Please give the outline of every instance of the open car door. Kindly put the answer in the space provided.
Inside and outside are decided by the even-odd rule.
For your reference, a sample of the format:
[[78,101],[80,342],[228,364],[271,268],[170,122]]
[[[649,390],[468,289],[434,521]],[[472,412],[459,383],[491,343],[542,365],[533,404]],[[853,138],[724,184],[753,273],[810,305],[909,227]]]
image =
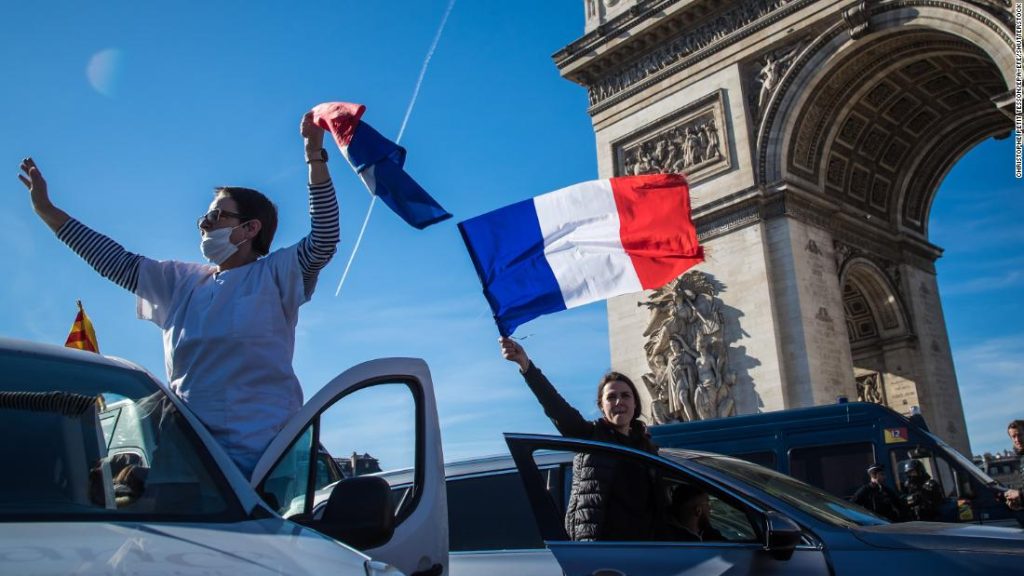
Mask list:
[[[696,574],[829,574],[830,570],[819,546],[806,541],[802,529],[787,517],[751,501],[713,479],[670,460],[630,448],[599,442],[551,436],[506,434],[505,438],[520,474],[545,544],[553,553],[566,576],[618,575],[673,576]],[[648,495],[651,515],[630,517],[631,529],[648,523],[644,530],[630,530],[626,532],[647,535],[627,540],[571,541],[564,527],[565,512],[560,505],[560,499],[550,493],[537,464],[537,456],[553,451],[574,457],[585,454],[604,467],[614,466],[616,482],[628,478],[646,486],[630,484],[625,490]],[[698,533],[681,531],[673,501],[677,494],[687,504],[700,495],[705,496],[710,511],[706,528]],[[682,511],[691,508],[681,504]]]
[[[435,399],[428,367],[422,359],[389,358],[369,361],[349,369],[333,379],[311,398],[270,444],[253,471],[251,484],[267,503],[285,517],[333,537],[410,575],[433,576],[447,575],[448,551],[447,508],[441,440]],[[414,483],[396,492],[375,472],[412,467]],[[340,468],[346,477],[339,482],[333,483]]]

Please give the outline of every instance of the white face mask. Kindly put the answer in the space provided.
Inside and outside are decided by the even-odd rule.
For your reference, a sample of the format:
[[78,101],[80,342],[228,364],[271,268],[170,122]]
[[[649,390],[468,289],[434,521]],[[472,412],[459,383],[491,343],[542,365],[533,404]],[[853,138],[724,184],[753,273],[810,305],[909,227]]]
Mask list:
[[222,228],[210,231],[205,233],[202,238],[200,248],[203,255],[207,260],[216,265],[220,265],[234,254],[238,250],[238,246],[245,243],[248,239],[244,240],[237,245],[230,242],[230,236],[234,229],[238,228],[240,225],[232,228]]

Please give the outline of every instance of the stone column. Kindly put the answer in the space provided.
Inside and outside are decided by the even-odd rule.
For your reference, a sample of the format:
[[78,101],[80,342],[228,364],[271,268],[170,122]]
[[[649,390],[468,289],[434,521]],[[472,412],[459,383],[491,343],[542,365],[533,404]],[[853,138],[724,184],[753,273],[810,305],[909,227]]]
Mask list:
[[856,387],[853,376],[853,366],[843,307],[842,295],[835,266],[832,236],[827,232],[786,215],[768,221],[769,253],[771,288],[776,306],[775,319],[781,350],[786,385],[785,408],[792,408],[834,403],[840,396],[856,399]]
[[918,357],[919,383],[917,392],[921,403],[921,410],[931,430],[943,438],[963,454],[970,458],[971,453],[951,351],[935,274],[904,264],[901,268],[908,294],[908,303],[913,329],[918,339]]

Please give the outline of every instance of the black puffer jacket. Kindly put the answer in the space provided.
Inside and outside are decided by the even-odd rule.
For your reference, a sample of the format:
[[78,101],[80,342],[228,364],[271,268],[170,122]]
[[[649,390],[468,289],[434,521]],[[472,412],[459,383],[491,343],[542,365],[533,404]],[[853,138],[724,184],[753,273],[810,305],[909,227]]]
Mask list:
[[[655,493],[650,473],[642,464],[598,454],[580,453],[574,459],[572,488],[565,520],[567,535],[574,540],[652,540],[655,514]],[[560,395],[536,366],[531,363],[524,375],[527,383],[558,430],[564,436],[618,444],[652,453],[658,450],[651,440],[643,423],[635,420],[628,436],[621,434],[603,419],[588,421]]]

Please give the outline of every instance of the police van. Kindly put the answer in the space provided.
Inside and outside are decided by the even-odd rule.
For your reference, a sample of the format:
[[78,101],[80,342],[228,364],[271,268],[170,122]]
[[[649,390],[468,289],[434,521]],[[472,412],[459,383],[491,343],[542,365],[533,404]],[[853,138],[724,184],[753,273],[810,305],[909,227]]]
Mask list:
[[658,425],[650,428],[654,442],[660,446],[693,449],[731,455],[777,470],[847,499],[868,480],[866,470],[874,461],[884,464],[887,472],[886,481],[898,493],[905,480],[899,472],[903,463],[911,459],[919,459],[931,477],[941,485],[945,498],[940,511],[940,521],[993,524],[1015,527],[1024,524],[1024,514],[1009,510],[1001,497],[1007,488],[991,478],[965,457],[931,432],[920,415],[906,417],[886,407],[872,403],[843,403],[702,421]]

